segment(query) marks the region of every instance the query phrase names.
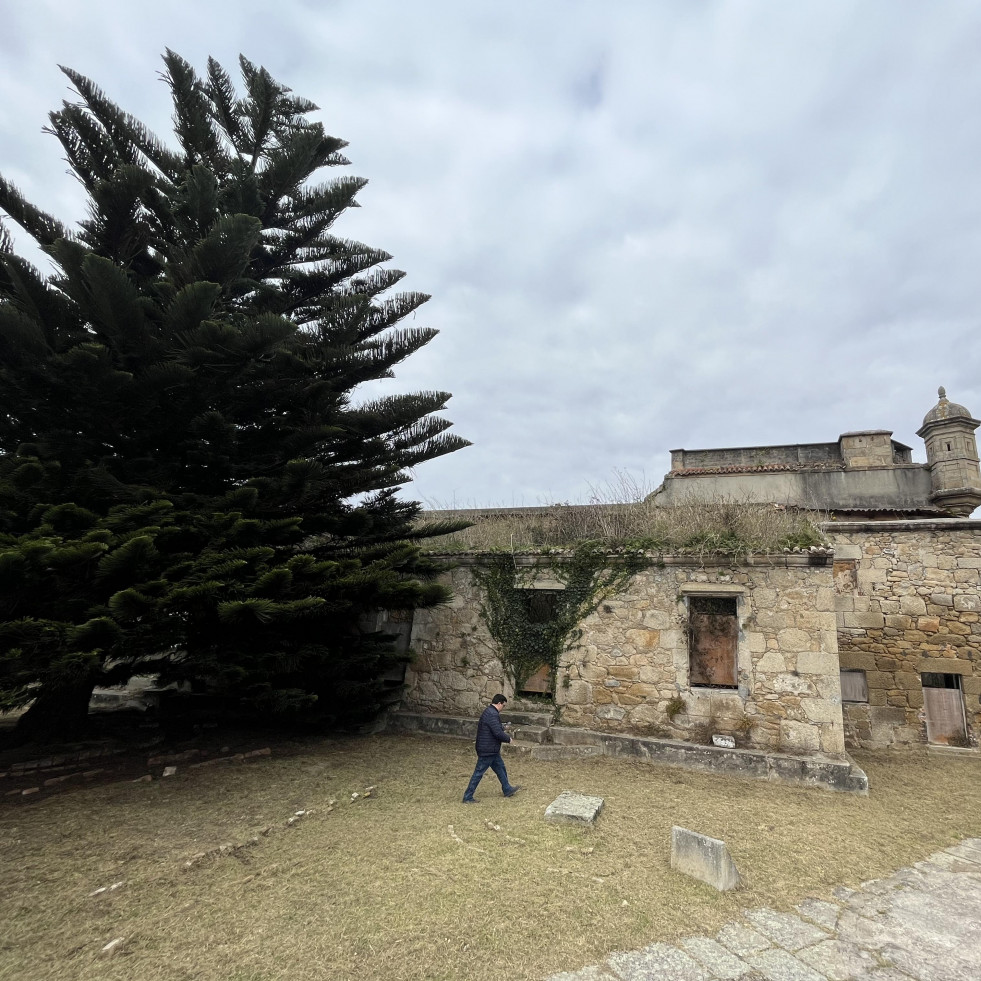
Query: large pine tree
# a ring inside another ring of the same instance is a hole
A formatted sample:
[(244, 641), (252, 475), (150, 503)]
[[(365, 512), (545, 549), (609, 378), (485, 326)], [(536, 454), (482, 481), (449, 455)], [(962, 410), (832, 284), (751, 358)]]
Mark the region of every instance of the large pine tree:
[(389, 292), (404, 274), (384, 267), (388, 254), (336, 236), (332, 226), (366, 182), (348, 175), (325, 180), (324, 170), (348, 164), (339, 141), (308, 117), (315, 107), (242, 57), (242, 93), (213, 59), (204, 78), (169, 50), (164, 74), (173, 98), (176, 148), (167, 147), (84, 76), (64, 68), (80, 99), (51, 114), (51, 128), (88, 196), (88, 217), (72, 233), (0, 177), (0, 211), (33, 237), (54, 266), (45, 276), (14, 251), (11, 237), (0, 232), (0, 708), (34, 702), (21, 722), (33, 734), (65, 734), (83, 722), (93, 685), (121, 683), (134, 673), (159, 670), (166, 677), (202, 678), (268, 707), (312, 703), (332, 721), (366, 713), (375, 707), (379, 675), (393, 657), (387, 639), (358, 629), (365, 613), (378, 608), (409, 609), (447, 598), (414, 540), (442, 528), (416, 529), (419, 506), (396, 493), (413, 466), (466, 445), (440, 415), (449, 394), (430, 392), (355, 402), (356, 386), (391, 376), (393, 367), (433, 338), (433, 329), (399, 326), (428, 296)]

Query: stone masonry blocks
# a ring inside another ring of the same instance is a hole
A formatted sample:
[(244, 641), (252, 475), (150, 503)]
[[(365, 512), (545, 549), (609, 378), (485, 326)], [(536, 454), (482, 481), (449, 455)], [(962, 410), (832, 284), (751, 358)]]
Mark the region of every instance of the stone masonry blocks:
[(981, 707), (973, 690), (976, 679), (981, 679), (981, 630), (976, 630), (981, 609), (978, 571), (981, 567), (981, 525), (973, 521), (930, 520), (851, 523), (848, 528), (825, 527), (834, 539), (836, 562), (846, 550), (856, 561), (859, 581), (868, 590), (869, 614), (882, 613), (883, 624), (857, 617), (858, 605), (853, 612), (843, 612), (839, 643), (842, 667), (866, 670), (869, 703), (848, 703), (843, 708), (848, 743), (868, 749), (915, 745), (926, 740), (921, 675), (926, 672), (960, 675), (969, 745), (981, 745)]
[[(554, 703), (575, 726), (613, 735), (654, 735), (698, 743), (713, 734), (733, 736), (740, 747), (780, 750), (789, 733), (781, 732), (782, 719), (796, 724), (789, 737), (796, 749), (840, 755), (844, 751), (837, 664), (838, 635), (836, 631), (831, 567), (796, 557), (755, 558), (752, 563), (726, 561), (718, 565), (680, 557), (636, 574), (621, 595), (610, 597), (582, 622), (580, 640), (563, 655), (555, 678)], [(407, 670), (403, 709), (440, 715), (476, 714), (495, 690), (514, 697), (480, 612), (482, 600), (468, 566), (480, 560), (465, 556), (448, 579), (457, 601), (418, 614), (411, 641), (416, 657)], [(735, 597), (739, 631), (735, 663), (738, 688), (694, 687), (690, 685), (688, 599), (692, 595)], [(679, 696), (686, 707), (681, 711), (668, 710)], [(814, 729), (809, 736), (795, 727)]]

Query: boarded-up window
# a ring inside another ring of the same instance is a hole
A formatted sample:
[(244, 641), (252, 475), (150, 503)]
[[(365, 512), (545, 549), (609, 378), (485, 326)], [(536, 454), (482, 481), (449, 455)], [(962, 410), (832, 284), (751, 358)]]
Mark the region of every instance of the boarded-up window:
[(868, 691), (866, 674), (865, 670), (840, 670), (841, 697), (843, 702), (853, 702), (864, 703), (868, 702)]
[(738, 635), (737, 602), (735, 598), (691, 596), (689, 600), (689, 643), (690, 685), (703, 686), (737, 688), (737, 655)]
[(848, 594), (857, 592), (857, 562), (853, 560), (842, 560), (834, 559), (833, 564), (833, 583), (836, 594)]
[(928, 742), (933, 743), (960, 746), (967, 745), (964, 705), (961, 687), (960, 675), (943, 673), (923, 673), (921, 677), (923, 686), (924, 708)]

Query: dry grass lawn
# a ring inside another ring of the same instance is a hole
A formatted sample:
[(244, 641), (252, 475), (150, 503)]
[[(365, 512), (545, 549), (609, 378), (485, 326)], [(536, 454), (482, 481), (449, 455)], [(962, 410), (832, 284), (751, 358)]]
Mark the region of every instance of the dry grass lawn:
[[(505, 801), (491, 773), (479, 788), (477, 808), (458, 803), (474, 760), (469, 743), (426, 736), (381, 736), (303, 744), (290, 754), (227, 768), (180, 769), (173, 779), (81, 789), (20, 806), (0, 806), (0, 979), (274, 980), (285, 979), (531, 979), (592, 963), (611, 951), (717, 929), (745, 906), (782, 906), (890, 872), (964, 836), (981, 836), (981, 763), (966, 757), (862, 755), (873, 789), (868, 799), (734, 780), (603, 758), (543, 764), (521, 756), (509, 756), (510, 773), (526, 790)], [(747, 887), (725, 896), (669, 871), (670, 827), (677, 823), (727, 840)], [(565, 788), (604, 796), (607, 810), (591, 832), (543, 823), (544, 806)], [(227, 842), (244, 843), (268, 825), (272, 829), (255, 844), (184, 868), (189, 856)], [(289, 827), (285, 821), (298, 810), (312, 811)], [(93, 890), (121, 881), (123, 886), (92, 897)], [(123, 938), (111, 956), (99, 952), (116, 938)], [(368, 799), (350, 800), (370, 785), (376, 788)]]

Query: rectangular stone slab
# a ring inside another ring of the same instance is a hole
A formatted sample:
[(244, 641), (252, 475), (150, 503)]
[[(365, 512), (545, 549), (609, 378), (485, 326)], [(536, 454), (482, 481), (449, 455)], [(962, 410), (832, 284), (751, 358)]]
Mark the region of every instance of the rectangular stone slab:
[(564, 791), (546, 808), (544, 817), (548, 821), (590, 825), (594, 824), (604, 805), (604, 799), (599, 797), (591, 796), (572, 791)]
[(672, 830), (671, 867), (676, 870), (705, 882), (720, 891), (725, 891), (736, 888), (740, 883), (739, 874), (724, 842), (690, 830), (676, 826)]

